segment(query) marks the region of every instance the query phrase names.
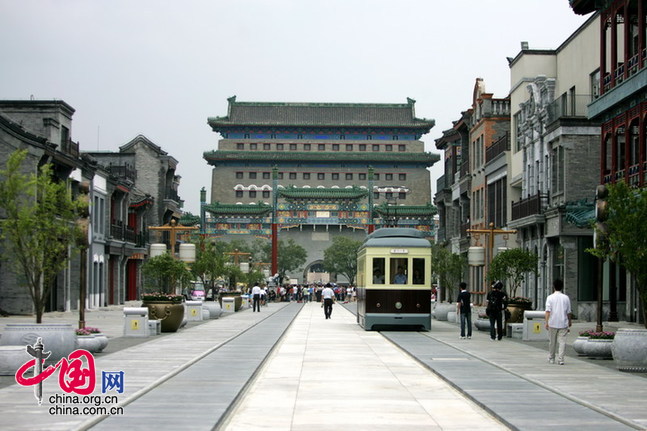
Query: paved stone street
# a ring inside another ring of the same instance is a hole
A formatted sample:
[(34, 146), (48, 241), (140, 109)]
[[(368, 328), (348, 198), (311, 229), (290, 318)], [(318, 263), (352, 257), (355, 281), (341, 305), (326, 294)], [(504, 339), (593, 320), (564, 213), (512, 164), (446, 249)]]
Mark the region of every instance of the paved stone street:
[[(95, 355), (98, 376), (102, 370), (124, 370), (125, 392), (116, 396), (124, 415), (50, 415), (50, 396), (62, 393), (55, 378), (43, 382), (44, 404), (38, 407), (32, 389), (14, 384), (12, 376), (0, 378), (0, 428), (18, 430), (114, 429), (121, 426), (131, 429), (212, 429), (243, 430), (414, 429), (437, 430), (510, 429), (534, 430), (585, 427), (589, 429), (647, 429), (647, 413), (637, 400), (647, 399), (646, 374), (628, 374), (614, 370), (613, 361), (579, 358), (571, 351), (564, 367), (546, 364), (545, 341), (525, 342), (508, 338), (492, 343), (487, 333), (475, 331), (471, 340), (459, 340), (457, 324), (433, 320), (431, 332), (367, 332), (358, 327), (351, 311), (355, 304), (336, 305), (331, 320), (325, 320), (319, 303), (275, 303), (263, 308), (261, 314), (245, 310), (214, 320), (191, 323), (176, 333), (142, 339), (124, 338), (121, 306), (87, 312), (87, 326), (96, 326), (109, 335), (110, 343), (104, 352)], [(47, 322), (77, 322), (75, 313), (47, 313)], [(568, 338), (570, 343), (580, 330), (596, 326), (590, 323), (576, 323)], [(28, 317), (14, 316), (0, 319), (0, 331), (6, 323), (34, 320)], [(96, 392), (100, 394), (99, 376)]]

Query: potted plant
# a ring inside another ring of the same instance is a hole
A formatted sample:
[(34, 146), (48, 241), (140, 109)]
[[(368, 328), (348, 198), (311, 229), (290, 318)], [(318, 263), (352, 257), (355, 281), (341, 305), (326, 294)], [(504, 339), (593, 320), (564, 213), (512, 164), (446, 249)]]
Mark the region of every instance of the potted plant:
[(76, 341), (75, 348), (85, 350), (91, 353), (99, 353), (101, 345), (101, 341), (91, 332), (86, 328), (75, 329)]
[(474, 326), (480, 331), (489, 331), (490, 329), (490, 322), (489, 318), (485, 312), (479, 312), (477, 316), (477, 318), (474, 322)]
[(591, 332), (594, 332), (594, 330), (585, 330), (579, 332), (578, 337), (573, 341), (572, 346), (576, 353), (580, 356), (584, 356), (584, 345), (588, 340)]
[(36, 325), (24, 324), (8, 324), (0, 341), (4, 345), (19, 345), (34, 344), (38, 336), (52, 353), (47, 361), (53, 363), (72, 352), (75, 346), (75, 335), (71, 324), (43, 324), (43, 313), (52, 287), (60, 273), (68, 266), (71, 252), (85, 233), (78, 222), (87, 210), (87, 202), (82, 199), (72, 197), (68, 183), (57, 178), (50, 164), (44, 164), (36, 173), (34, 167), (36, 162), (28, 163), (28, 150), (17, 150), (8, 157), (5, 169), (0, 170), (0, 207), (3, 212), (0, 222), (0, 237), (3, 241), (3, 251), (12, 269), (17, 275), (16, 281), (24, 285), (31, 300), (36, 319)]
[(506, 281), (509, 289), (508, 309), (510, 312), (510, 318), (506, 320), (509, 323), (517, 323), (523, 321), (523, 312), (532, 308), (532, 301), (525, 297), (517, 296), (517, 291), (528, 273), (536, 273), (538, 258), (536, 254), (522, 249), (517, 248), (503, 251), (498, 253), (492, 261), (488, 273), (488, 279)]
[(109, 342), (108, 337), (104, 334), (102, 333), (100, 329), (95, 327), (85, 326), (85, 330), (94, 335), (95, 338), (100, 341), (100, 346), (98, 352), (102, 352), (107, 346)]
[(583, 347), (583, 354), (588, 357), (608, 359), (612, 358), (612, 344), (615, 336), (615, 332), (609, 331), (589, 331), (587, 340)]
[(184, 314), (183, 296), (176, 292), (188, 286), (191, 279), (191, 275), (185, 263), (175, 259), (168, 252), (149, 259), (142, 266), (142, 272), (145, 278), (144, 286), (147, 291), (141, 295), (142, 305), (148, 308), (150, 320), (160, 320), (161, 332), (176, 332), (183, 322)]
[[(439, 245), (434, 245), (432, 249), (432, 267), (433, 275), (439, 282), (441, 289), (441, 293), (440, 300), (436, 302), (434, 309), (433, 314), (436, 319), (441, 321), (446, 320), (449, 313), (455, 310), (455, 306), (451, 304), (455, 298), (455, 291), (464, 274), (467, 262), (465, 256), (453, 253), (446, 248)], [(442, 302), (447, 300), (447, 304)]]

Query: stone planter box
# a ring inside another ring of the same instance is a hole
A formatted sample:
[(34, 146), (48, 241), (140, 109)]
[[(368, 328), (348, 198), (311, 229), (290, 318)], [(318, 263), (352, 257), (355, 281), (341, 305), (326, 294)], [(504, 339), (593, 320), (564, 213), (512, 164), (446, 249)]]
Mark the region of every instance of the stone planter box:
[(6, 345), (21, 346), (34, 345), (39, 337), (42, 338), (42, 342), (44, 346), (44, 351), (49, 351), (52, 353), (46, 361), (46, 365), (50, 365), (54, 364), (63, 357), (67, 357), (76, 347), (76, 334), (71, 324), (51, 323), (29, 324), (31, 323), (17, 323), (15, 324), (6, 324), (4, 332), (0, 340), (0, 345)]
[(442, 302), (444, 303), (436, 303), (433, 314), (436, 319), (440, 321), (447, 321), (447, 317), (448, 313), (454, 309), (455, 309), (455, 305), (454, 305)]
[(575, 351), (578, 355), (579, 356), (585, 356), (584, 351), (584, 344), (588, 342), (588, 337), (583, 336), (579, 336), (573, 341), (572, 346)]
[(489, 319), (478, 319), (474, 321), (474, 325), (477, 330), (480, 331), (490, 331), (490, 323)]
[(611, 346), (612, 348), (613, 339), (593, 339), (589, 338), (583, 346), (583, 352), (584, 356), (592, 358), (608, 359), (612, 359), (612, 353)]
[(616, 333), (612, 345), (612, 355), (617, 367), (620, 371), (633, 372), (647, 372), (647, 329), (630, 329), (620, 328)]

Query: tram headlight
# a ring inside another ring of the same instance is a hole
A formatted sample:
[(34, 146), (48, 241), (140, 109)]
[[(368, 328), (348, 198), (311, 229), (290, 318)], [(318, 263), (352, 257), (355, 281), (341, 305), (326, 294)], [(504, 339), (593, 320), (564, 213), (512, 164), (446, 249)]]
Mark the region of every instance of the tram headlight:
[(422, 306), (419, 304), (420, 303), (416, 304), (416, 308), (418, 308), (418, 309)]
[(400, 302), (396, 302), (395, 304), (395, 308), (399, 310), (402, 308), (402, 303)]
[(376, 305), (377, 308), (380, 308), (381, 306), (382, 305), (378, 302)]

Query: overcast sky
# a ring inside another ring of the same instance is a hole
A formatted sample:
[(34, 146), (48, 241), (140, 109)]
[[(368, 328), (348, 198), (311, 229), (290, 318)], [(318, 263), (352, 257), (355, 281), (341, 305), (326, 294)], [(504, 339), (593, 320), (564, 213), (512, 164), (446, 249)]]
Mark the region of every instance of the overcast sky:
[[(507, 58), (518, 55), (521, 41), (528, 41), (531, 48), (556, 48), (588, 18), (574, 15), (567, 0), (178, 0), (0, 0), (0, 99), (61, 99), (75, 108), (71, 137), (86, 151), (114, 151), (141, 133), (179, 161), (177, 173), (182, 177), (179, 193), (185, 201), (185, 210), (199, 215), (199, 191), (203, 186), (210, 190), (211, 169), (202, 157), (203, 152), (216, 149), (219, 137), (207, 124), (207, 117), (227, 115), (227, 98), (236, 94), (238, 101), (379, 103), (406, 103), (407, 96), (416, 100), (416, 116), (436, 120), (436, 126), (423, 138), (428, 151), (435, 151), (434, 141), (470, 106), (475, 78), (483, 77), (487, 91), (504, 98), (510, 87)], [(437, 177), (442, 175), (442, 162), (431, 169), (433, 191)]]

